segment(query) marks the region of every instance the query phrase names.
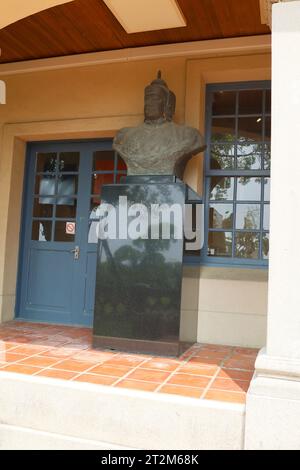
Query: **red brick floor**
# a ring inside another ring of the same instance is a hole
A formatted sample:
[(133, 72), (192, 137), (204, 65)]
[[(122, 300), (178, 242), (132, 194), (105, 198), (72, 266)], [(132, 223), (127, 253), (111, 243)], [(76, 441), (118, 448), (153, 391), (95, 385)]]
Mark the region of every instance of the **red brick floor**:
[(134, 354), (105, 350), (95, 350), (92, 346), (92, 333), (90, 329), (42, 324), (34, 324), (19, 322), (11, 322), (0, 326), (0, 371), (11, 372), (74, 381), (159, 393), (172, 394), (202, 399), (240, 403), (244, 403), (253, 373), (257, 350), (225, 346), (202, 344), (195, 344), (179, 358), (173, 358)]

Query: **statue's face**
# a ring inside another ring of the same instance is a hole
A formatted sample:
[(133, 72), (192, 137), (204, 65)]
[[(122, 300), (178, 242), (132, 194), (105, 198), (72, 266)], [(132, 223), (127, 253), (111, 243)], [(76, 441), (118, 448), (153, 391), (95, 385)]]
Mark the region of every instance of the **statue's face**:
[(166, 102), (166, 96), (163, 89), (159, 86), (152, 85), (145, 89), (145, 109), (144, 107), (145, 114), (145, 119), (149, 121), (154, 121), (164, 117), (165, 116)]

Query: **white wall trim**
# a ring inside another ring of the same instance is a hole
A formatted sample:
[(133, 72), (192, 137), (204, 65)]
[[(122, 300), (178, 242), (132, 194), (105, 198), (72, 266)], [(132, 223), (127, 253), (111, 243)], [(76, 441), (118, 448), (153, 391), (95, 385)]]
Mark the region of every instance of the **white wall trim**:
[(45, 59), (26, 61), (0, 65), (0, 76), (3, 76), (69, 68), (113, 63), (117, 63), (165, 58), (173, 58), (177, 57), (194, 58), (255, 54), (269, 52), (271, 51), (271, 35), (259, 35), (254, 36), (203, 41), (199, 41), (164, 45), (125, 49), (113, 51), (100, 52)]

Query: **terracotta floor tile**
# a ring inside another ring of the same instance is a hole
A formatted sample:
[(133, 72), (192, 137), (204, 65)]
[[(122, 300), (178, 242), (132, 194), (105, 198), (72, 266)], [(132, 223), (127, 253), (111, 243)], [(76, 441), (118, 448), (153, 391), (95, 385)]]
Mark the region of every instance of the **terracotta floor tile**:
[(230, 359), (226, 361), (223, 364), (225, 368), (237, 369), (246, 370), (254, 370), (254, 365), (255, 361), (251, 359), (249, 360), (247, 359), (241, 360)]
[(18, 346), (16, 343), (2, 342), (0, 340), (0, 353), (4, 351), (12, 350)]
[(194, 387), (201, 388), (205, 388), (208, 384), (211, 379), (207, 377), (193, 375), (185, 374), (181, 374), (177, 373), (171, 377), (167, 383), (167, 384), (180, 385)]
[(17, 364), (12, 364), (0, 369), (3, 371), (7, 372), (11, 372), (29, 375), (32, 375), (36, 373), (41, 370), (40, 368), (28, 366)]
[(0, 352), (0, 361), (9, 363), (21, 361), (27, 358), (28, 356), (24, 354), (15, 354), (10, 352), (4, 353)]
[(165, 372), (157, 370), (152, 370), (148, 369), (138, 368), (130, 374), (127, 378), (130, 379), (139, 380), (143, 381), (160, 383), (164, 382), (169, 376), (169, 372)]
[(133, 356), (117, 355), (118, 356), (112, 358), (107, 361), (106, 362), (107, 365), (119, 365), (131, 367), (133, 368), (141, 364), (145, 361), (145, 360), (146, 359)]
[(252, 379), (254, 371), (244, 371), (233, 369), (221, 369), (218, 374), (217, 377), (218, 378), (244, 380), (249, 381)]
[(200, 398), (203, 392), (203, 389), (199, 388), (194, 388), (181, 386), (173, 385), (164, 385), (159, 391), (159, 393), (163, 393), (172, 394), (190, 397), (196, 398)]
[(218, 367), (214, 366), (207, 366), (205, 367), (200, 364), (194, 363), (188, 363), (179, 368), (178, 373), (184, 373), (188, 374), (204, 376), (211, 377), (216, 374), (217, 370), (218, 372)]
[(74, 381), (81, 382), (91, 383), (101, 385), (111, 385), (116, 381), (116, 377), (112, 377), (106, 376), (87, 374), (83, 374), (75, 378)]
[(201, 366), (205, 366), (204, 367), (208, 366), (212, 366), (219, 367), (222, 363), (223, 361), (219, 359), (213, 358), (215, 359), (210, 358), (196, 357), (192, 357), (186, 362), (189, 363), (195, 363)]
[(51, 378), (66, 380), (70, 380), (76, 376), (77, 374), (77, 372), (73, 372), (61, 370), (49, 369), (43, 369), (42, 371), (37, 374), (37, 376), (41, 376)]
[(101, 364), (96, 366), (94, 365), (95, 367), (90, 370), (89, 372), (93, 374), (106, 375), (113, 377), (121, 377), (125, 375), (132, 370), (132, 368), (119, 365), (111, 366), (105, 364)]
[(83, 372), (92, 367), (95, 365), (94, 363), (85, 361), (79, 361), (71, 359), (68, 359), (56, 364), (55, 365), (54, 369), (61, 369), (73, 372)]
[(106, 362), (113, 358), (113, 357), (117, 355), (116, 353), (91, 351), (83, 351), (79, 352), (77, 351), (74, 356), (74, 359), (85, 361), (89, 361), (98, 363), (101, 362)]
[(246, 395), (245, 393), (241, 393), (225, 391), (213, 390), (209, 390), (204, 397), (204, 399), (209, 400), (225, 401), (226, 402), (239, 403), (244, 404), (246, 401)]
[(117, 386), (115, 387), (122, 388), (133, 389), (137, 390), (150, 391), (155, 391), (158, 386), (158, 383), (144, 382), (145, 381), (131, 380), (125, 379), (115, 385)]
[(227, 353), (216, 352), (214, 351), (200, 351), (200, 352), (195, 354), (193, 357), (197, 358), (201, 358), (215, 360), (224, 360), (229, 357)]
[(60, 360), (59, 358), (54, 358), (37, 356), (33, 356), (33, 357), (25, 359), (21, 361), (21, 364), (25, 365), (41, 367), (44, 368), (52, 366)]
[(39, 356), (45, 357), (64, 358), (74, 356), (77, 354), (78, 354), (78, 350), (66, 348), (61, 347), (63, 348), (52, 348), (48, 349), (44, 352), (40, 353)]
[(14, 353), (23, 354), (25, 354), (29, 356), (42, 353), (48, 349), (47, 347), (34, 345), (21, 345), (14, 349)]
[(171, 360), (156, 358), (154, 358), (144, 363), (142, 366), (143, 369), (149, 369), (174, 372), (172, 371), (174, 371), (180, 366), (181, 362), (175, 360)]
[(244, 381), (238, 380), (226, 379), (216, 378), (210, 386), (210, 390), (216, 389), (219, 390), (225, 390), (239, 392), (247, 392), (249, 388), (250, 384), (250, 381)]

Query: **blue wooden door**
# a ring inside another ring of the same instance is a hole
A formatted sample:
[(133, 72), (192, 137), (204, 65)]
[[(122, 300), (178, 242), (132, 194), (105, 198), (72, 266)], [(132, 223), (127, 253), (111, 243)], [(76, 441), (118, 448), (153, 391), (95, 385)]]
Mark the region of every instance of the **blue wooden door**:
[(16, 313), (19, 318), (35, 321), (91, 326), (93, 320), (97, 250), (97, 242), (94, 229), (97, 222), (94, 215), (100, 203), (102, 184), (117, 182), (121, 175), (127, 173), (123, 162), (112, 152), (111, 141), (92, 142), (40, 143), (30, 144), (28, 149), (23, 216), (23, 234), (21, 247), (18, 298)]

